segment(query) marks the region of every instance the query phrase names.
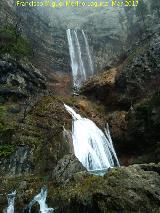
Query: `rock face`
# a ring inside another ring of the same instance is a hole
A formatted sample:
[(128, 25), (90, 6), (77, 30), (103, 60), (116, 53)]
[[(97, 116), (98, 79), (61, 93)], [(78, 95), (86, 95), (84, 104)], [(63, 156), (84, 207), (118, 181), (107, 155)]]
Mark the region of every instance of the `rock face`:
[(95, 102), (100, 101), (105, 106), (107, 118), (106, 119), (110, 126), (113, 140), (115, 143), (116, 148), (123, 163), (127, 164), (133, 163), (134, 160), (139, 163), (152, 162), (159, 162), (159, 131), (156, 130), (159, 128), (159, 79), (160, 75), (159, 70), (160, 63), (159, 38), (159, 34), (150, 36), (149, 34), (142, 42), (135, 45), (133, 50), (129, 52), (128, 56), (121, 65), (113, 69), (105, 70), (103, 73), (92, 78), (84, 84), (80, 92), (85, 95)]
[[(159, 130), (160, 122), (159, 71), (160, 65), (159, 24), (154, 22), (158, 14), (152, 7), (153, 0), (149, 5), (145, 23), (140, 16), (136, 16), (135, 9), (113, 8), (91, 10), (87, 9), (78, 12), (73, 8), (61, 14), (56, 11), (54, 15), (47, 18), (46, 14), (42, 15), (43, 11), (32, 8), (15, 8), (13, 0), (8, 1), (0, 0), (0, 24), (4, 25), (4, 20), (8, 18), (7, 23), (16, 25), (20, 34), (29, 38), (32, 48), (32, 61), (40, 67), (45, 75), (56, 71), (60, 73), (53, 80), (51, 74), (47, 79), (52, 79), (52, 84), (58, 84), (57, 89), (61, 87), (59, 83), (63, 77), (63, 72), (70, 71), (68, 50), (65, 29), (70, 28), (83, 28), (88, 36), (91, 48), (94, 53), (95, 67), (98, 71), (105, 67), (102, 74), (91, 79), (83, 86), (81, 93), (89, 97), (92, 101), (80, 96), (76, 98), (70, 97), (57, 97), (46, 91), (46, 79), (28, 60), (23, 57), (12, 57), (6, 54), (0, 56), (0, 157), (1, 185), (2, 199), (0, 199), (0, 212), (6, 207), (7, 201), (5, 195), (12, 189), (17, 189), (16, 212), (20, 213), (34, 196), (39, 192), (41, 187), (47, 185), (49, 190), (48, 201), (49, 206), (55, 208), (55, 212), (82, 213), (127, 212), (134, 212), (155, 213), (160, 212), (160, 167), (159, 163), (160, 159)], [(89, 174), (75, 156), (70, 151), (71, 133), (66, 130), (71, 130), (71, 119), (64, 107), (64, 102), (75, 107), (82, 116), (90, 118), (103, 128), (109, 122), (113, 140), (122, 163), (133, 164), (133, 162), (144, 163), (156, 162), (156, 164), (133, 165), (128, 167), (112, 168), (106, 175), (102, 177)], [(3, 34), (3, 30), (0, 30), (0, 47), (4, 47), (4, 41), (10, 43), (14, 54), (17, 50), (12, 41), (18, 44), (16, 35), (11, 39)], [(121, 57), (131, 42), (134, 49), (127, 52), (128, 56)], [(109, 69), (111, 65), (115, 65), (120, 59), (124, 61), (118, 67)], [(71, 79), (67, 76), (62, 87), (67, 88), (65, 84)], [(139, 41), (135, 46), (135, 33), (139, 36)], [(61, 21), (53, 21), (56, 15), (61, 17)], [(67, 133), (64, 139), (64, 129)], [(69, 22), (78, 17), (74, 22)], [(8, 27), (4, 26), (8, 33)], [(36, 206), (34, 212), (38, 212)], [(18, 17), (14, 16), (17, 11)], [(83, 15), (84, 19), (80, 20)]]
[(46, 79), (42, 75), (39, 70), (34, 67), (28, 60), (24, 60), (24, 59), (18, 62), (14, 58), (9, 55), (5, 55), (0, 57), (0, 72), (1, 70), (0, 82), (1, 86), (0, 87), (0, 95), (8, 97), (13, 95), (18, 98), (22, 98), (26, 97), (30, 95), (33, 95), (39, 92), (43, 92), (46, 88)]
[(113, 68), (109, 70), (106, 70), (102, 73), (99, 75), (95, 76), (86, 82), (82, 87), (80, 92), (85, 95), (94, 99), (100, 100), (103, 104), (112, 105), (114, 106), (119, 104), (117, 99), (118, 99), (117, 95), (116, 82), (116, 77), (118, 74), (118, 70), (115, 68)]
[(154, 91), (158, 91), (159, 89), (159, 78), (160, 74), (159, 70), (160, 64), (159, 58), (160, 60), (160, 35), (154, 36), (150, 37), (146, 37), (146, 39), (140, 43), (139, 42), (139, 46), (135, 47), (135, 49), (130, 52), (129, 57), (125, 60), (123, 65), (122, 66), (121, 71), (118, 77), (116, 82), (117, 86), (122, 93), (125, 93), (126, 97), (128, 96), (132, 102), (134, 102), (138, 99), (140, 99), (150, 92), (151, 93)]
[[(31, 55), (32, 59), (32, 63), (37, 67), (41, 69), (42, 72), (46, 74), (46, 77), (50, 73), (54, 71), (64, 72), (68, 72), (70, 70), (69, 61), (69, 53), (67, 39), (66, 35), (65, 28), (57, 23), (58, 22), (57, 18), (53, 18), (55, 19), (57, 24), (53, 23), (47, 15), (50, 11), (47, 7), (48, 11), (44, 15), (43, 10), (39, 10), (33, 7), (16, 7), (15, 1), (11, 0), (11, 1), (2, 0), (0, 3), (1, 10), (0, 13), (0, 23), (2, 27), (6, 25), (6, 23), (16, 25), (17, 27), (24, 36), (27, 37), (31, 44), (33, 50)], [(7, 21), (6, 19), (7, 16)]]
[(145, 40), (140, 43), (139, 42), (139, 46), (135, 46), (133, 50), (128, 53), (128, 56), (121, 65), (116, 68), (103, 71), (105, 72), (92, 78), (84, 84), (80, 92), (88, 96), (94, 97), (104, 103), (104, 104), (111, 105), (114, 107), (118, 107), (123, 109), (131, 107), (131, 103), (133, 103), (140, 99), (144, 98), (150, 92), (151, 93), (159, 90), (159, 74), (160, 76), (159, 69), (160, 65), (159, 62), (160, 54), (159, 47), (160, 43), (159, 41), (160, 37), (158, 35), (151, 38), (146, 36)]
[[(142, 212), (146, 213), (150, 212), (155, 213), (159, 212), (160, 200), (160, 188), (159, 184), (160, 180), (159, 168), (160, 164), (146, 164), (144, 165), (135, 165), (127, 167), (116, 168), (112, 169), (103, 177), (90, 175), (85, 172), (81, 172), (75, 173), (70, 181), (64, 186), (58, 186), (54, 184), (54, 180), (36, 177), (26, 177), (25, 181), (20, 178), (15, 179), (1, 178), (1, 184), (2, 194), (3, 194), (13, 187), (17, 190), (16, 205), (15, 212), (20, 213), (24, 209), (32, 198), (39, 192), (41, 187), (48, 184), (48, 206), (55, 208), (55, 212), (64, 212), (66, 213), (79, 212), (83, 213), (88, 212), (114, 212), (118, 211), (126, 213), (129, 212)], [(0, 201), (0, 208), (3, 209), (6, 207), (6, 200), (4, 195)], [(65, 168), (66, 164), (61, 167)], [(38, 210), (34, 210), (34, 212), (38, 212)]]
[[(8, 1), (2, 0), (0, 4), (1, 8), (0, 18), (2, 27), (6, 21), (6, 16), (9, 23), (17, 23), (24, 35), (28, 37), (32, 44), (33, 49), (34, 49), (32, 58), (34, 63), (40, 67), (43, 67), (43, 70), (47, 75), (53, 71), (64, 72), (69, 72), (71, 71), (68, 45), (66, 33), (67, 28), (75, 29), (79, 28), (84, 29), (88, 37), (89, 42), (94, 60), (95, 70), (99, 72), (101, 70), (105, 67), (115, 66), (124, 56), (130, 44), (135, 43), (141, 36), (146, 31), (145, 27), (152, 32), (158, 32), (159, 25), (156, 21), (158, 14), (156, 9), (160, 6), (158, 3), (155, 9), (153, 0), (151, 1), (146, 0), (147, 10), (145, 14), (145, 24), (142, 20), (142, 17), (136, 15), (136, 7), (112, 7), (110, 2), (109, 7), (102, 8), (86, 7), (82, 9), (74, 7), (57, 8), (38, 8), (18, 7), (16, 8), (13, 0)], [(18, 16), (15, 16), (15, 11)]]
[(69, 154), (71, 155), (65, 155), (57, 164), (57, 165), (52, 174), (53, 179), (55, 179), (55, 181), (59, 183), (64, 184), (72, 178), (74, 174), (81, 171), (85, 171), (86, 170), (83, 166), (75, 156), (74, 154)]
[[(37, 103), (30, 107), (29, 111), (25, 115), (23, 111), (15, 114), (15, 116), (12, 112), (8, 113), (8, 109), (6, 105), (7, 104), (3, 105), (4, 113), (0, 118), (1, 123), (0, 130), (0, 139), (1, 143), (0, 152), (0, 164), (2, 175), (7, 176), (7, 175), (14, 176), (18, 176), (31, 174), (40, 174), (51, 175), (51, 171), (55, 167), (57, 163), (64, 155), (69, 153), (69, 146), (63, 137), (63, 128), (64, 124), (68, 129), (71, 124), (71, 118), (63, 107), (63, 103), (54, 97), (45, 96), (40, 99)], [(9, 108), (11, 107), (11, 104), (7, 103)]]
[(63, 200), (65, 197), (66, 205), (60, 212), (63, 212), (65, 208), (65, 212), (75, 212), (79, 208), (82, 210), (79, 212), (85, 212), (86, 210), (89, 212), (114, 212), (118, 211), (127, 212), (136, 212), (140, 211), (147, 212), (158, 212), (159, 210), (160, 201), (159, 197), (160, 191), (158, 181), (159, 183), (159, 174), (149, 169), (145, 171), (138, 166), (131, 166), (127, 168), (121, 168), (113, 169), (104, 177), (99, 177), (91, 176), (85, 177), (77, 184), (75, 176), (75, 181), (68, 187), (66, 191), (62, 190), (62, 194), (60, 196)]
[(159, 139), (160, 135), (158, 130), (160, 125), (159, 121), (160, 99), (159, 95), (155, 94), (151, 98), (144, 100), (136, 105), (135, 104), (134, 110), (133, 112), (129, 112), (127, 118), (128, 122), (126, 134), (127, 139), (127, 145), (132, 152), (133, 152), (138, 156), (139, 156), (136, 160), (137, 163), (148, 162), (159, 162), (160, 160), (160, 146)]

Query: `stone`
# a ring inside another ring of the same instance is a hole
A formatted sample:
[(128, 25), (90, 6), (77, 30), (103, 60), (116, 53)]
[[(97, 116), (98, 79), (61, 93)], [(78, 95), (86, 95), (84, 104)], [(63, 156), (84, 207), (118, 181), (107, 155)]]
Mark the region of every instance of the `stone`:
[(86, 170), (76, 157), (74, 154), (68, 154), (70, 155), (66, 155), (58, 162), (56, 167), (55, 168), (52, 173), (52, 178), (57, 182), (61, 184), (65, 184), (72, 178), (75, 173), (82, 171), (86, 171)]

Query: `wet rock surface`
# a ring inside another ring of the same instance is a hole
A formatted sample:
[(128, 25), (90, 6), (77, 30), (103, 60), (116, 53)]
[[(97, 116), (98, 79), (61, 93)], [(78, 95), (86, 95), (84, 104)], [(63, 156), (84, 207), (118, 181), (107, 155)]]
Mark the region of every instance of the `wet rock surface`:
[[(45, 185), (48, 186), (48, 205), (55, 208), (55, 212), (92, 212), (114, 212), (119, 211), (124, 212), (137, 212), (141, 211), (145, 213), (151, 212), (154, 213), (159, 212), (160, 200), (160, 188), (159, 183), (160, 179), (159, 172), (159, 164), (145, 164), (143, 165), (135, 165), (127, 167), (116, 168), (112, 169), (103, 177), (91, 175), (84, 172), (75, 173), (70, 181), (64, 186), (57, 186), (52, 179), (48, 179), (44, 177), (34, 177), (30, 176), (23, 178), (1, 178), (1, 184), (2, 192), (4, 193), (13, 188), (17, 190), (16, 207), (16, 212), (22, 212), (34, 195), (38, 193), (41, 187)], [(0, 201), (1, 206), (4, 206), (6, 201), (4, 196)], [(67, 165), (63, 165), (65, 169)], [(35, 213), (39, 211), (35, 209)]]

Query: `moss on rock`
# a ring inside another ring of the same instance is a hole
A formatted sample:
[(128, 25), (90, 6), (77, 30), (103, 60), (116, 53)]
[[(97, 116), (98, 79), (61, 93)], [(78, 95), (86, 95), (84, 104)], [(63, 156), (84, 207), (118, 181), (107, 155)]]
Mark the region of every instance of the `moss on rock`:
[[(150, 212), (155, 213), (159, 212), (160, 200), (160, 189), (159, 185), (160, 177), (158, 173), (159, 169), (159, 164), (153, 164), (149, 165), (135, 165), (134, 166), (117, 168), (112, 169), (103, 177), (91, 175), (86, 172), (81, 172), (74, 174), (72, 178), (67, 184), (59, 186), (56, 184), (54, 180), (44, 176), (34, 176), (11, 178), (1, 178), (2, 190), (3, 193), (7, 193), (13, 189), (17, 189), (16, 208), (16, 213), (22, 212), (22, 211), (37, 193), (38, 194), (41, 188), (46, 185), (48, 188), (48, 197), (47, 202), (49, 206), (55, 208), (55, 212), (75, 213), (76, 212), (97, 212), (101, 213), (106, 212), (112, 213), (113, 212), (121, 212), (125, 213), (132, 212), (142, 212), (146, 213)], [(0, 200), (0, 209), (6, 201)]]

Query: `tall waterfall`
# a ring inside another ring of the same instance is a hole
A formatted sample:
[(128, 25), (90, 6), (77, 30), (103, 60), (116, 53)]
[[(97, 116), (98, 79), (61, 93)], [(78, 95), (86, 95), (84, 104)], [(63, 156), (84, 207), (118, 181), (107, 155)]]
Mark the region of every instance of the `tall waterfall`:
[(37, 202), (39, 203), (40, 207), (40, 213), (51, 213), (53, 212), (53, 208), (48, 208), (47, 204), (46, 203), (47, 194), (47, 190), (44, 186), (44, 188), (42, 188), (40, 193), (34, 197), (32, 201), (30, 203), (28, 207), (29, 211), (29, 213), (31, 213), (32, 206)]
[(90, 75), (93, 75), (94, 73), (94, 69), (92, 60), (89, 46), (88, 41), (86, 35), (82, 29), (82, 32), (85, 42), (86, 49), (89, 62), (90, 70), (91, 71)]
[(115, 151), (113, 145), (108, 126), (104, 134), (103, 131), (98, 128), (94, 122), (86, 118), (83, 118), (78, 114), (70, 107), (66, 105), (64, 105), (67, 111), (71, 114), (73, 119), (72, 130), (72, 138), (74, 147), (74, 151), (76, 156), (83, 165), (89, 171), (102, 170), (106, 170), (111, 167), (118, 166), (119, 166), (119, 162)]
[(68, 29), (67, 31), (67, 35), (69, 47), (70, 56), (71, 60), (72, 73), (73, 77), (73, 83), (76, 88), (79, 88), (82, 84), (85, 81), (91, 76), (94, 74), (94, 68), (90, 51), (89, 45), (86, 34), (85, 33), (83, 30), (74, 30)]
[(9, 193), (7, 198), (8, 200), (8, 206), (6, 212), (9, 213), (14, 213), (14, 205), (16, 193), (16, 191), (12, 192), (10, 195)]

